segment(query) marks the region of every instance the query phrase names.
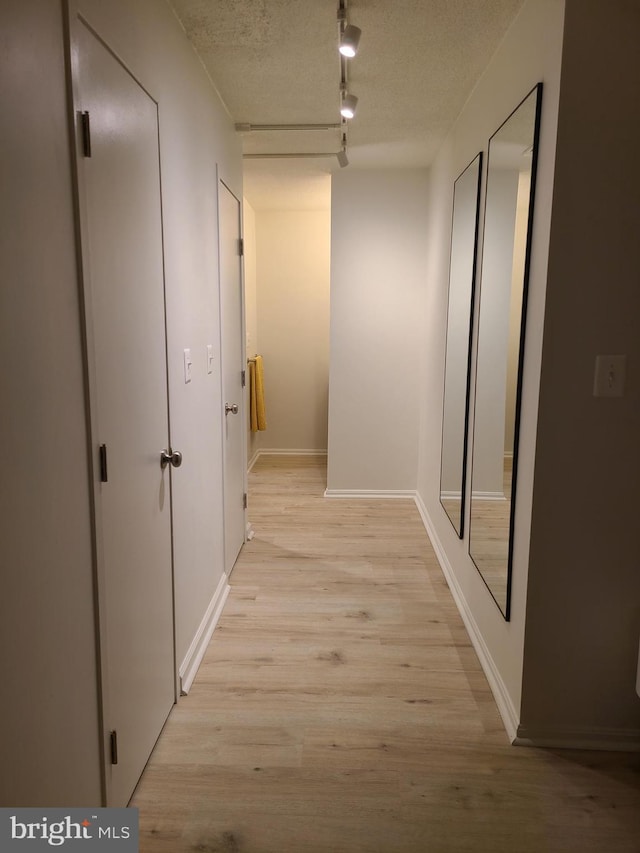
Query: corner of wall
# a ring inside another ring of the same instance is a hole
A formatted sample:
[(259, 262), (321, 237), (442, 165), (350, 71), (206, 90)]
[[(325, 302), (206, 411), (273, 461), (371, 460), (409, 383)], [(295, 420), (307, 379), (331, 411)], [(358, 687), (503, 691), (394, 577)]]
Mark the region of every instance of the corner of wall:
[(335, 174), (332, 181), (331, 317), (328, 484), (331, 490), (415, 490), (418, 464), (419, 395), (416, 390), (420, 369), (421, 338), (420, 319), (423, 315), (425, 254), (424, 237), (427, 226), (427, 170), (399, 169)]
[(629, 365), (640, 363), (640, 341), (637, 330), (640, 301), (637, 272), (638, 197), (640, 193), (640, 167), (637, 155), (637, 116), (629, 108), (640, 87), (637, 42), (640, 31), (640, 7), (624, 2), (601, 3), (597, 0), (567, 0), (551, 235), (537, 433), (522, 714), (526, 735), (537, 743), (609, 743), (610, 747), (639, 738), (640, 701), (635, 691), (640, 625), (640, 579), (637, 563), (637, 472), (640, 468), (640, 385), (637, 372), (629, 372), (625, 395), (619, 398), (594, 397), (594, 361), (598, 354), (626, 353)]

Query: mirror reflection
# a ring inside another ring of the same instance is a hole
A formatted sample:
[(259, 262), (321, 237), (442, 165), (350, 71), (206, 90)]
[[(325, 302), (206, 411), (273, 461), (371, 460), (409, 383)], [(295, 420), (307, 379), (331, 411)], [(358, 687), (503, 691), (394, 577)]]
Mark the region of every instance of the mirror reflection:
[(473, 438), (470, 526), (470, 554), (503, 614), (509, 619), (513, 513), (517, 464), (518, 421), (529, 249), (541, 86), (537, 86), (492, 137), (489, 144), (480, 297)]
[(471, 323), (476, 262), (480, 183), (482, 155), (478, 155), (454, 183), (454, 192), (447, 322), (441, 461), (440, 500), (460, 539), (464, 532), (464, 509), (469, 388), (469, 364), (471, 340)]

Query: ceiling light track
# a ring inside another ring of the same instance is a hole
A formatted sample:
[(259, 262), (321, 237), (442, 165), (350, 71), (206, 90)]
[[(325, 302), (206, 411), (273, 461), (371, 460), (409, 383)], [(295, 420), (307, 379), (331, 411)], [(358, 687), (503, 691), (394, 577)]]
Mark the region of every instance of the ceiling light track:
[(235, 128), (238, 133), (248, 133), (266, 131), (278, 132), (289, 131), (317, 131), (340, 130), (341, 148), (336, 152), (293, 152), (271, 153), (249, 153), (243, 155), (244, 159), (311, 159), (337, 157), (340, 167), (346, 167), (349, 162), (347, 154), (347, 122), (355, 116), (358, 98), (348, 91), (347, 70), (348, 60), (356, 55), (362, 30), (347, 21), (347, 0), (338, 0), (337, 16), (339, 33), (338, 45), (340, 66), (339, 96), (340, 100), (340, 121), (336, 123), (261, 124), (243, 123), (236, 123)]
[(342, 123), (338, 122), (336, 123), (311, 123), (289, 124), (262, 124), (236, 123), (235, 127), (236, 131), (246, 133), (258, 131), (274, 131), (278, 132), (285, 131), (324, 131), (340, 129)]
[(358, 102), (358, 98), (348, 91), (348, 60), (356, 55), (361, 34), (361, 29), (349, 24), (347, 18), (347, 0), (338, 0), (337, 16), (339, 33), (340, 75), (340, 112), (343, 119), (349, 120), (354, 118)]
[(251, 153), (243, 155), (243, 159), (311, 159), (335, 157), (339, 159), (343, 150), (336, 152), (297, 152), (275, 153)]

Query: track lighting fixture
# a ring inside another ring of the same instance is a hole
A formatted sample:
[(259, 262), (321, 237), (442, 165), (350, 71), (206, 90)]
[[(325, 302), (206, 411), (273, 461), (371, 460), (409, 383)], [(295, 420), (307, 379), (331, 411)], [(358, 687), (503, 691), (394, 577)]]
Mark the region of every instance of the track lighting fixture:
[(339, 52), (344, 56), (348, 58), (352, 58), (356, 55), (361, 34), (361, 28), (348, 24), (341, 33)]
[(347, 136), (346, 130), (342, 132), (341, 149), (337, 154), (338, 162), (341, 168), (346, 167), (349, 163), (347, 155)]
[(244, 153), (244, 159), (273, 159), (306, 158), (313, 159), (336, 156), (340, 167), (345, 167), (350, 164), (347, 155), (347, 122), (355, 116), (358, 100), (356, 96), (348, 92), (348, 59), (356, 55), (361, 35), (361, 29), (347, 22), (347, 0), (338, 0), (337, 16), (339, 33), (338, 43), (340, 72), (339, 85), (340, 109), (340, 122), (323, 123), (273, 124), (254, 124), (247, 122), (240, 122), (235, 125), (236, 131), (240, 133), (252, 133), (258, 131), (280, 132), (285, 131), (341, 131), (340, 147), (338, 151), (298, 151), (263, 153)]
[(357, 108), (358, 98), (354, 95), (345, 92), (342, 97), (340, 112), (342, 116), (347, 119), (353, 118)]

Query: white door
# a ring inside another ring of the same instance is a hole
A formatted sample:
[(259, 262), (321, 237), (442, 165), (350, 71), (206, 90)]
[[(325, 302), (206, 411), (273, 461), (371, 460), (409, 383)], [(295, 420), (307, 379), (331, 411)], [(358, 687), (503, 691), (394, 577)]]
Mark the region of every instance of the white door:
[[(109, 806), (126, 805), (175, 700), (170, 495), (170, 467), (161, 468), (161, 450), (169, 448), (165, 321), (157, 104), (100, 41), (80, 23), (76, 26), (76, 110), (89, 113), (90, 148), (80, 152), (78, 160), (89, 350), (93, 440), (97, 460), (100, 446), (106, 446), (106, 469), (97, 464), (96, 514), (103, 681), (107, 795)], [(112, 732), (116, 733), (117, 756), (111, 752)]]
[(241, 234), (240, 202), (221, 181), (219, 187), (219, 238), (222, 350), (222, 381), (224, 413), (224, 501), (225, 523), (225, 569), (227, 573), (231, 571), (244, 541), (245, 529), (244, 492), (245, 486), (244, 461), (245, 457), (246, 423), (244, 415), (242, 375), (246, 368), (243, 341), (243, 321)]

